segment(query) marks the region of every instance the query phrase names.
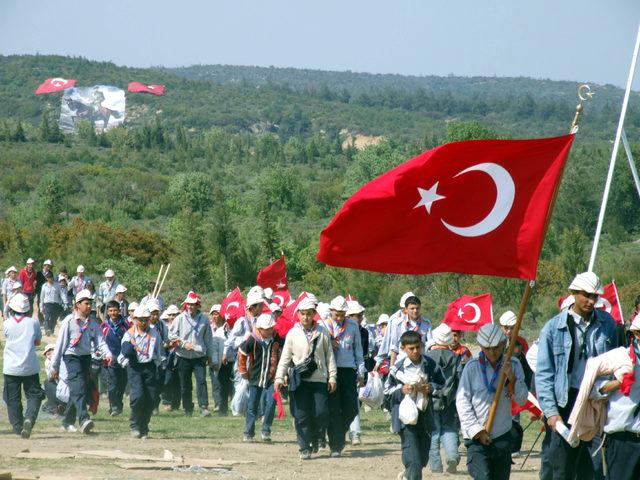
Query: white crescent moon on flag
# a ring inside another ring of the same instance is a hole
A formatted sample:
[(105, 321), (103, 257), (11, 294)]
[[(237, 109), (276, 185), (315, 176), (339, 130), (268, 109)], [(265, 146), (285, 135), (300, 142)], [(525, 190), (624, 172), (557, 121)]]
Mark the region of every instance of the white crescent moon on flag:
[(606, 312), (609, 313), (611, 312), (612, 306), (610, 302), (605, 298), (602, 297), (602, 295), (599, 299), (599, 301)]
[(513, 204), (515, 196), (515, 185), (512, 178), (507, 170), (501, 166), (494, 163), (483, 163), (468, 168), (455, 175), (454, 178), (466, 173), (473, 171), (480, 171), (485, 173), (490, 176), (494, 183), (497, 191), (496, 200), (492, 209), (486, 217), (476, 224), (466, 227), (461, 227), (452, 225), (441, 219), (442, 224), (449, 230), (458, 235), (466, 237), (476, 237), (484, 235), (494, 230), (500, 226), (509, 213)]
[[(280, 295), (274, 295), (274, 302), (278, 304), (281, 308), (283, 306), (284, 302), (284, 297)], [(276, 299), (280, 299), (279, 303), (278, 301), (277, 303)]]
[(59, 87), (67, 84), (68, 82), (69, 81), (63, 78), (54, 78), (51, 80), (51, 84), (57, 87)]
[[(464, 305), (463, 304), (463, 309), (468, 306), (474, 309), (474, 315), (473, 319), (469, 320), (463, 319), (466, 323), (476, 323), (480, 320), (481, 314), (481, 312), (479, 306), (475, 303), (471, 302)], [(462, 318), (461, 311), (459, 316)]]
[(227, 310), (229, 307), (236, 306), (234, 307), (239, 308), (239, 302), (237, 301), (232, 301), (234, 302), (230, 302), (227, 306)]

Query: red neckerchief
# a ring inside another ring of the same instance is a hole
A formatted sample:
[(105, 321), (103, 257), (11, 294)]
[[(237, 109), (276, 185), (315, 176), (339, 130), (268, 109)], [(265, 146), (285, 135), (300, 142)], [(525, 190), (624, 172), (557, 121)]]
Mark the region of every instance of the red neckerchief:
[(23, 315), (19, 316), (18, 315), (14, 315), (13, 318), (16, 322), (16, 323), (20, 323), (23, 319), (27, 317), (27, 315)]
[(418, 320), (415, 327), (411, 327), (410, 325), (410, 321), (412, 321), (407, 317), (405, 324), (406, 331), (412, 330), (412, 331), (417, 332), (421, 329), (420, 328), (422, 322), (422, 320), (420, 317)]
[(347, 326), (347, 319), (345, 318), (342, 323), (342, 324), (338, 329), (337, 333), (335, 333), (335, 325), (333, 321), (330, 322), (331, 326), (330, 328), (330, 332), (332, 339), (336, 340), (340, 340), (341, 338), (344, 334), (346, 330)]
[(632, 387), (635, 382), (635, 368), (637, 361), (637, 357), (635, 349), (635, 341), (633, 341), (629, 348), (629, 355), (631, 359), (633, 367), (632, 371), (624, 375), (621, 382), (620, 390), (625, 396), (629, 396)]
[(139, 345), (135, 340), (135, 337), (137, 329), (135, 327), (131, 327), (129, 331), (131, 338), (131, 343), (136, 351), (138, 353), (142, 355), (146, 358), (148, 358), (148, 354), (150, 346), (151, 334), (151, 328), (148, 326), (146, 335)]
[(299, 322), (297, 323), (305, 335), (308, 343), (311, 343), (314, 334), (317, 328), (317, 322), (314, 321), (311, 330), (307, 332), (304, 326)]
[(80, 329), (80, 332), (77, 337), (75, 337), (71, 343), (71, 347), (75, 347), (80, 341), (83, 335), (88, 328), (89, 326), (90, 320), (88, 316), (87, 318), (82, 326), (80, 324), (80, 319), (76, 317), (75, 319)]

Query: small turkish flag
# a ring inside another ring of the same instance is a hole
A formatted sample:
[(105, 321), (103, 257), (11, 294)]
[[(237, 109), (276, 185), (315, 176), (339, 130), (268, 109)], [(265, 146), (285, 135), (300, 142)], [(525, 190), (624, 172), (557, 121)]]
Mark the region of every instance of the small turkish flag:
[(475, 140), (446, 144), (423, 153), (366, 184), (347, 201), (320, 235), (319, 261), (331, 265), (379, 272), (405, 274), (422, 274), (438, 272), (454, 272), (534, 279), (554, 191), (560, 179), (574, 136), (570, 134), (561, 137), (524, 140)]
[[(620, 307), (619, 297), (615, 281), (603, 287), (605, 292), (599, 297), (595, 307), (596, 308), (603, 310), (612, 315), (617, 324), (624, 325), (624, 321)], [(563, 303), (570, 296), (560, 297), (557, 303), (560, 310), (562, 309)], [(568, 306), (574, 303), (572, 301)]]
[(128, 91), (135, 93), (149, 93), (160, 96), (164, 95), (164, 85), (146, 84), (138, 82), (132, 82), (128, 84)]
[(288, 284), (286, 270), (285, 257), (283, 256), (268, 266), (259, 271), (257, 277), (257, 284), (263, 288), (270, 288), (275, 291), (288, 289)]
[[(284, 338), (289, 331), (295, 324), (298, 320), (295, 310), (300, 301), (307, 297), (307, 292), (302, 292), (295, 301), (287, 305), (278, 319), (274, 328), (277, 333), (283, 338)], [(317, 322), (320, 320), (320, 316), (316, 313), (313, 320)]]
[(523, 411), (529, 411), (533, 415), (538, 417), (543, 415), (539, 405), (537, 398), (529, 391), (527, 401), (523, 405), (519, 405), (512, 401), (511, 410), (511, 415), (514, 416)]
[(492, 298), (490, 293), (474, 297), (464, 295), (449, 304), (448, 308), (443, 321), (453, 330), (477, 331), (482, 325), (493, 322), (492, 309)]
[(76, 79), (67, 79), (56, 77), (58, 78), (50, 78), (46, 80), (39, 86), (35, 92), (36, 95), (59, 92), (64, 90), (70, 88), (74, 87), (76, 83)]
[(239, 287), (237, 287), (228, 294), (221, 304), (220, 314), (224, 317), (229, 327), (232, 327), (236, 320), (244, 315), (244, 301)]

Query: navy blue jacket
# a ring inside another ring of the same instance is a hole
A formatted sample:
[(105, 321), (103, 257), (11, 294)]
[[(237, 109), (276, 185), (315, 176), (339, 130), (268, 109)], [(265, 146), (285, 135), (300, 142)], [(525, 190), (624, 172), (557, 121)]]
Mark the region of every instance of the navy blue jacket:
[(130, 326), (124, 317), (120, 316), (114, 324), (109, 318), (101, 324), (101, 328), (105, 342), (107, 345), (114, 359), (121, 353), (121, 343), (124, 335)]

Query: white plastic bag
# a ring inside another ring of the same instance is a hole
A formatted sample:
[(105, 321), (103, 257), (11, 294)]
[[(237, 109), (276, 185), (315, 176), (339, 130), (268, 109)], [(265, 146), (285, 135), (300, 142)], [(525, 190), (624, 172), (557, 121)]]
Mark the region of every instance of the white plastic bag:
[(231, 405), (232, 415), (235, 416), (244, 415), (247, 410), (249, 395), (249, 383), (247, 379), (242, 379), (238, 384), (236, 388), (234, 396), (232, 400)]
[(411, 395), (405, 394), (405, 395), (399, 407), (399, 418), (402, 423), (406, 425), (416, 425), (418, 418), (418, 409)]
[(364, 404), (368, 406), (372, 409), (378, 409), (382, 404), (384, 399), (383, 386), (382, 382), (378, 374), (374, 372), (369, 373), (367, 382), (365, 386), (359, 389), (359, 400)]

